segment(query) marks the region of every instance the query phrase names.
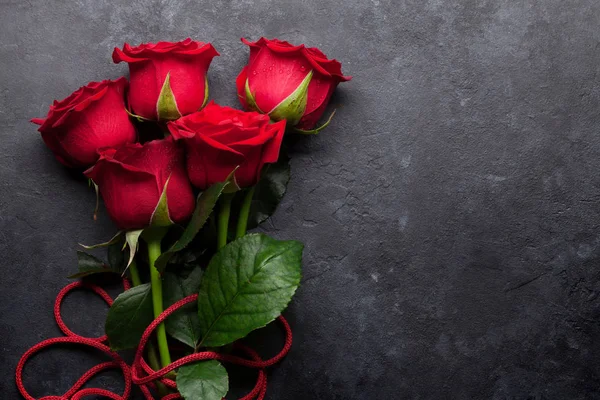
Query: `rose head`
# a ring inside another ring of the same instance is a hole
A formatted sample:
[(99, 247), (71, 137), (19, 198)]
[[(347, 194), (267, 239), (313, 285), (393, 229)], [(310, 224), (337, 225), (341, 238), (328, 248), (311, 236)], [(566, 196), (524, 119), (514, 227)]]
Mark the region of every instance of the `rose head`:
[(130, 143), (136, 141), (136, 131), (125, 109), (124, 96), (128, 81), (124, 77), (114, 81), (107, 80), (100, 82), (92, 82), (82, 87), (63, 100), (54, 102), (50, 107), (46, 118), (35, 118), (30, 121), (41, 126), (38, 129), (44, 141), (60, 162), (69, 167), (90, 167), (99, 157), (97, 150), (106, 147), (118, 147), (126, 143)]
[(206, 102), (208, 98), (208, 87), (206, 74), (213, 57), (220, 55), (210, 43), (206, 44), (188, 39), (176, 43), (168, 42), (148, 43), (133, 47), (126, 43), (122, 49), (115, 48), (112, 56), (115, 63), (124, 62), (129, 63), (130, 77), (129, 105), (131, 112), (148, 120), (172, 120), (199, 110)]
[(187, 116), (168, 124), (168, 128), (174, 138), (183, 140), (187, 149), (187, 170), (189, 178), (194, 186), (204, 189), (217, 182), (223, 182), (234, 169), (239, 166), (235, 173), (236, 182), (241, 187), (253, 186), (258, 182), (263, 164), (277, 162), (285, 128), (285, 121), (270, 123), (269, 117), (255, 112), (245, 112), (221, 106), (211, 102), (201, 111)]
[(191, 216), (195, 206), (195, 201), (191, 186), (186, 175), (183, 149), (170, 137), (163, 140), (156, 140), (143, 144), (128, 144), (118, 149), (105, 149), (96, 165), (86, 171), (85, 175), (93, 180), (98, 186), (109, 215), (122, 230), (142, 229), (151, 225), (157, 225), (155, 210), (159, 210), (158, 206), (166, 184), (166, 201), (168, 208), (168, 222), (182, 222)]
[(236, 81), (238, 95), (243, 106), (248, 109), (268, 114), (274, 120), (286, 119), (291, 126), (296, 126), (300, 129), (312, 129), (322, 116), (334, 90), (340, 82), (348, 81), (352, 78), (342, 75), (340, 63), (336, 60), (329, 60), (318, 48), (308, 48), (303, 45), (295, 46), (285, 41), (261, 38), (254, 43), (242, 38), (242, 42), (250, 47), (249, 63), (241, 71)]

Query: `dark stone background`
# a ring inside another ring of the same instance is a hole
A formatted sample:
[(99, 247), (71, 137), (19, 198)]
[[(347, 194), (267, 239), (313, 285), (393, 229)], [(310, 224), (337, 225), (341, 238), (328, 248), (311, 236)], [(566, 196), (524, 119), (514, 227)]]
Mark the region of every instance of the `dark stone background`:
[[(315, 46), (343, 62), (344, 72), (355, 78), (340, 87), (332, 103), (340, 108), (329, 130), (296, 144), (288, 196), (265, 230), (279, 238), (298, 238), (306, 243), (303, 285), (286, 313), (295, 328), (295, 346), (285, 361), (271, 371), (268, 399), (600, 399), (600, 275), (600, 177), (600, 93), (597, 76), (600, 66), (600, 3), (594, 0), (311, 0), (117, 1), (93, 0), (61, 1), (1, 0), (0, 5), (0, 122), (1, 386), (2, 399), (19, 399), (12, 377), (18, 358), (31, 344), (59, 334), (51, 312), (56, 293), (69, 281), (64, 277), (76, 267), (76, 242), (93, 243), (107, 239), (116, 230), (104, 214), (96, 224), (91, 218), (95, 195), (55, 161), (28, 119), (44, 116), (52, 99), (64, 97), (88, 81), (125, 75), (127, 66), (111, 64), (111, 49), (124, 43), (192, 38), (212, 42), (223, 56), (215, 59), (209, 74), (213, 100), (237, 107), (234, 79), (247, 58), (247, 49), (238, 38), (278, 37)], [(39, 355), (26, 369), (26, 382), (34, 396), (63, 393), (80, 373), (99, 359), (70, 347)], [(65, 318), (81, 333), (100, 334), (105, 307), (91, 295), (77, 292), (65, 305)], [(275, 330), (255, 340), (274, 351), (280, 340)], [(120, 388), (119, 374), (101, 377), (99, 385)], [(241, 394), (252, 376), (232, 379)]]

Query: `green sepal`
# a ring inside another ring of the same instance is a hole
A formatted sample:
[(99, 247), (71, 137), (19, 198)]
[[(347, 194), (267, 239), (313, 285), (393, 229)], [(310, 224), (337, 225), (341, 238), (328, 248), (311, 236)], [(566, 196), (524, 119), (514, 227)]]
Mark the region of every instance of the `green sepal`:
[(318, 127), (310, 130), (304, 130), (296, 128), (293, 128), (293, 131), (296, 133), (308, 135), (315, 135), (317, 134), (328, 126), (332, 120), (332, 119), (335, 114), (336, 110), (334, 110), (329, 117), (325, 123)]
[(88, 184), (89, 186), (94, 188), (96, 197), (96, 202), (94, 210), (93, 216), (94, 222), (95, 220), (96, 222), (99, 209), (99, 196), (100, 198), (99, 188), (97, 184), (90, 178), (88, 180)]
[(151, 120), (138, 115), (134, 114), (126, 108), (125, 109), (125, 110), (129, 116), (136, 119), (137, 121), (142, 122), (154, 122)]
[(205, 107), (209, 100), (209, 90), (208, 79), (206, 75), (205, 78), (205, 95), (203, 103), (201, 107), (199, 108), (201, 109)]
[(307, 102), (308, 88), (313, 75), (312, 69), (306, 76), (298, 87), (291, 94), (268, 113), (272, 120), (279, 121), (284, 119), (288, 121), (289, 125), (293, 126), (297, 124), (305, 113)]
[(157, 112), (158, 120), (175, 120), (181, 117), (181, 115), (177, 107), (176, 101), (170, 85), (170, 71), (166, 77), (159, 96), (157, 103)]
[(118, 231), (109, 241), (102, 243), (94, 245), (85, 245), (80, 243), (79, 245), (88, 250), (105, 247), (107, 247), (113, 244), (118, 242), (120, 238), (123, 233), (123, 231)]
[(260, 113), (265, 114), (258, 106), (256, 103), (255, 99), (249, 87), (249, 81), (250, 80), (246, 79), (245, 88), (246, 99), (245, 100), (247, 105), (249, 109)]
[(228, 391), (229, 387), (229, 381), (226, 369), (216, 360), (208, 360), (186, 365), (179, 368), (176, 379), (177, 389), (181, 395), (186, 400), (220, 400), (224, 398)]
[(170, 179), (170, 175), (166, 181), (161, 195), (153, 213), (150, 222), (150, 226), (164, 227), (173, 225), (173, 221), (170, 219), (168, 206), (167, 193), (167, 189)]
[(137, 251), (139, 240), (140, 235), (142, 234), (143, 230), (134, 230), (126, 232), (126, 244), (129, 248), (130, 255), (125, 269), (126, 270), (132, 262), (134, 258)]
[(156, 269), (162, 274), (170, 258), (176, 253), (184, 249), (194, 238), (207, 221), (211, 214), (219, 198), (227, 186), (234, 184), (234, 169), (224, 182), (216, 183), (204, 191), (199, 195), (196, 203), (196, 207), (188, 224), (181, 236), (168, 250), (162, 253), (155, 263)]
[(239, 164), (232, 173), (228, 176), (227, 180), (229, 184), (223, 188), (223, 193), (228, 194), (235, 193), (241, 190), (241, 188), (237, 182), (236, 178), (235, 177), (235, 171), (239, 168)]

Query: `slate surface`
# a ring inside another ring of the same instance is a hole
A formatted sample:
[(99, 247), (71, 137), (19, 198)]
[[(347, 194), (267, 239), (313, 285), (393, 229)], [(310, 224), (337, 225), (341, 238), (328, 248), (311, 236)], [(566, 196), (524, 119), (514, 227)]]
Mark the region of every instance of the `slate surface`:
[[(338, 90), (333, 102), (340, 108), (329, 130), (295, 145), (290, 192), (266, 230), (277, 237), (300, 239), (306, 243), (303, 284), (287, 313), (295, 330), (295, 346), (285, 361), (271, 372), (268, 399), (600, 399), (600, 276), (600, 199), (599, 78), (600, 3), (593, 0), (354, 0), (334, 1), (135, 1), (113, 0), (43, 1), (1, 0), (0, 5), (0, 248), (2, 272), (0, 298), (1, 398), (19, 399), (12, 377), (18, 358), (31, 344), (59, 334), (52, 317), (52, 301), (75, 267), (76, 242), (94, 243), (109, 238), (115, 229), (104, 214), (96, 224), (91, 221), (94, 194), (53, 159), (28, 119), (43, 116), (52, 100), (64, 97), (87, 81), (122, 76), (128, 67), (110, 63), (111, 48), (130, 42), (183, 39), (188, 36), (213, 43), (222, 54), (214, 61), (209, 74), (212, 98), (223, 104), (237, 105), (234, 80), (248, 55), (239, 38), (277, 37), (316, 46), (343, 62), (343, 70), (355, 79)], [(33, 395), (60, 394), (96, 359), (70, 347), (38, 356), (26, 369), (26, 382)], [(65, 305), (66, 320), (80, 333), (100, 334), (105, 307), (89, 294), (77, 293)], [(98, 385), (119, 389), (121, 384), (118, 374), (102, 377)], [(279, 339), (275, 331), (257, 341), (274, 351)], [(240, 394), (253, 377), (233, 379)], [(92, 311), (77, 314), (87, 304)]]

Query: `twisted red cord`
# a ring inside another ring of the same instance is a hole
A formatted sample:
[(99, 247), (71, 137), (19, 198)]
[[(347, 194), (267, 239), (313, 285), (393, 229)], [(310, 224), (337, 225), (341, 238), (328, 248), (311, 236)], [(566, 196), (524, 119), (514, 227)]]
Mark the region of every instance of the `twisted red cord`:
[[(239, 400), (264, 400), (267, 388), (267, 379), (265, 369), (280, 361), (289, 352), (292, 342), (292, 334), (290, 326), (282, 315), (278, 319), (286, 334), (284, 347), (275, 357), (263, 361), (256, 351), (238, 342), (234, 343), (235, 348), (248, 356), (248, 358), (208, 351), (188, 355), (157, 371), (153, 370), (143, 358), (144, 349), (153, 331), (169, 316), (183, 306), (197, 300), (197, 295), (186, 297), (166, 309), (145, 331), (138, 346), (133, 364), (129, 366), (119, 355), (103, 343), (107, 340), (106, 335), (96, 338), (86, 338), (71, 331), (64, 322), (61, 315), (61, 305), (66, 295), (76, 289), (83, 288), (91, 290), (100, 296), (110, 307), (114, 301), (106, 291), (98, 286), (81, 282), (74, 282), (63, 288), (57, 296), (54, 306), (54, 315), (59, 328), (66, 336), (44, 340), (29, 349), (21, 358), (16, 369), (16, 384), (21, 395), (28, 400), (37, 400), (25, 390), (22, 377), (25, 364), (34, 354), (52, 345), (69, 343), (92, 347), (108, 355), (113, 360), (96, 365), (81, 376), (73, 386), (62, 396), (44, 396), (38, 400), (79, 400), (93, 395), (115, 400), (127, 400), (131, 394), (132, 384), (138, 385), (147, 400), (155, 400), (150, 389), (156, 389), (155, 382), (159, 381), (172, 389), (176, 389), (176, 382), (164, 376), (171, 371), (184, 365), (203, 360), (218, 360), (251, 368), (258, 369), (258, 376), (255, 388)], [(86, 383), (96, 375), (108, 369), (121, 369), (125, 383), (124, 394), (117, 394), (107, 390), (98, 388), (82, 388)], [(178, 392), (163, 396), (161, 400), (173, 400), (182, 398)], [(130, 288), (129, 282), (124, 278), (123, 285), (125, 290)]]

